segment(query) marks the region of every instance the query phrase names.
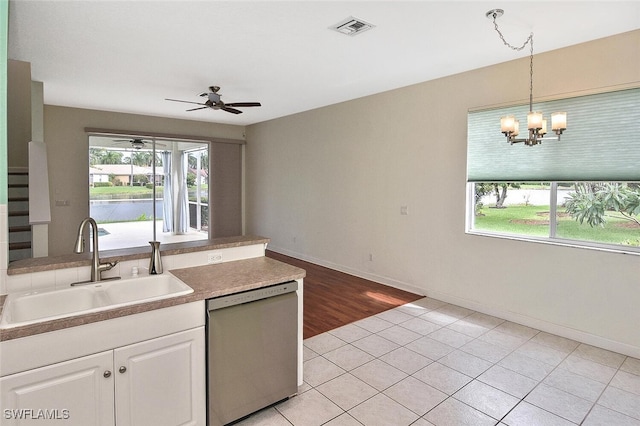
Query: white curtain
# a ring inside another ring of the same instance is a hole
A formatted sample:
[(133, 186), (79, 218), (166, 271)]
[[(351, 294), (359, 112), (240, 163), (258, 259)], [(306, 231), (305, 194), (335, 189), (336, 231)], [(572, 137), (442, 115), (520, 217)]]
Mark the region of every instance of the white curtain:
[(162, 159), (164, 179), (163, 200), (163, 232), (171, 232), (174, 230), (173, 219), (173, 195), (171, 173), (172, 168), (171, 165), (171, 152), (167, 151), (162, 151)]
[(173, 174), (176, 179), (176, 186), (174, 194), (176, 194), (176, 198), (174, 213), (175, 214), (174, 221), (175, 226), (174, 233), (179, 234), (183, 234), (188, 232), (190, 223), (188, 200), (187, 178), (188, 164), (188, 155), (183, 151), (174, 152), (174, 159), (176, 159), (176, 166)]

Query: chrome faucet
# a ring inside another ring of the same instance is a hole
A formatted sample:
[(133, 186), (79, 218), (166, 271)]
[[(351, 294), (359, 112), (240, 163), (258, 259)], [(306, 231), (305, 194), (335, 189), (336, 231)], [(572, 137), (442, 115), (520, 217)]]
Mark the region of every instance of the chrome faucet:
[[(71, 284), (72, 286), (91, 282), (96, 282), (104, 280), (101, 276), (101, 272), (112, 269), (118, 262), (118, 261), (113, 262), (101, 263), (99, 259), (98, 240), (98, 230), (97, 225), (94, 219), (90, 217), (88, 217), (81, 222), (79, 229), (74, 252), (78, 254), (83, 253), (85, 248), (84, 232), (87, 225), (90, 224), (92, 228), (93, 248), (91, 270), (91, 280), (84, 282)], [(108, 278), (111, 279), (117, 279), (121, 277)]]

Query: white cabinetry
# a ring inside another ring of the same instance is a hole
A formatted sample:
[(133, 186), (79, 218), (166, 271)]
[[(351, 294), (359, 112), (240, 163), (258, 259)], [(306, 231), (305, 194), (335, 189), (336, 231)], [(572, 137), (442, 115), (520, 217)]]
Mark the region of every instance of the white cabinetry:
[(2, 392), (2, 425), (31, 425), (66, 424), (94, 426), (114, 425), (114, 394), (113, 377), (107, 378), (103, 376), (107, 371), (111, 371), (113, 363), (113, 351), (108, 351), (0, 378), (0, 388)]
[(59, 424), (85, 426), (119, 426), (140, 425), (175, 426), (180, 425), (205, 426), (206, 419), (204, 327), (193, 329), (98, 353), (6, 376), (0, 379), (2, 415), (1, 425), (34, 424), (40, 425)]
[(205, 425), (206, 405), (204, 327), (120, 348), (114, 351), (114, 358), (116, 424), (120, 426), (149, 425), (165, 426), (190, 425)]

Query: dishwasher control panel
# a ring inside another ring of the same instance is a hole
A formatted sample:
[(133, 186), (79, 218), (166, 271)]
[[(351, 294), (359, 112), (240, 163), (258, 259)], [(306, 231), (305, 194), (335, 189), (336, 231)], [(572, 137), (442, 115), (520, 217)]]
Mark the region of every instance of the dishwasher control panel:
[(298, 285), (297, 281), (290, 281), (288, 282), (274, 285), (225, 296), (209, 299), (207, 301), (207, 308), (209, 311), (251, 302), (288, 293), (294, 292), (298, 289)]

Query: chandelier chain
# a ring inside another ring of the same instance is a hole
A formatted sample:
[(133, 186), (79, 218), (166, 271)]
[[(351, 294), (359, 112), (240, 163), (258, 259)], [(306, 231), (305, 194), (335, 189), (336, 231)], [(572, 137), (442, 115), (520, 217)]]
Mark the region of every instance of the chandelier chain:
[(522, 46), (518, 47), (514, 46), (507, 42), (504, 36), (501, 31), (500, 31), (496, 20), (497, 16), (495, 13), (493, 16), (493, 22), (495, 30), (504, 44), (505, 45), (513, 50), (519, 51), (523, 50), (526, 46), (527, 44), (531, 43), (531, 47), (532, 49), (533, 39), (533, 33), (530, 33), (529, 37), (528, 37), (522, 45)]
[(529, 43), (530, 47), (530, 92), (529, 101), (530, 111), (532, 111), (533, 97), (533, 32), (531, 32), (529, 36), (521, 46), (516, 46), (512, 45), (506, 41), (505, 37), (499, 29), (499, 28), (496, 20), (497, 16), (494, 12), (493, 16), (493, 20), (494, 28), (504, 45), (515, 51), (520, 51), (524, 49)]

